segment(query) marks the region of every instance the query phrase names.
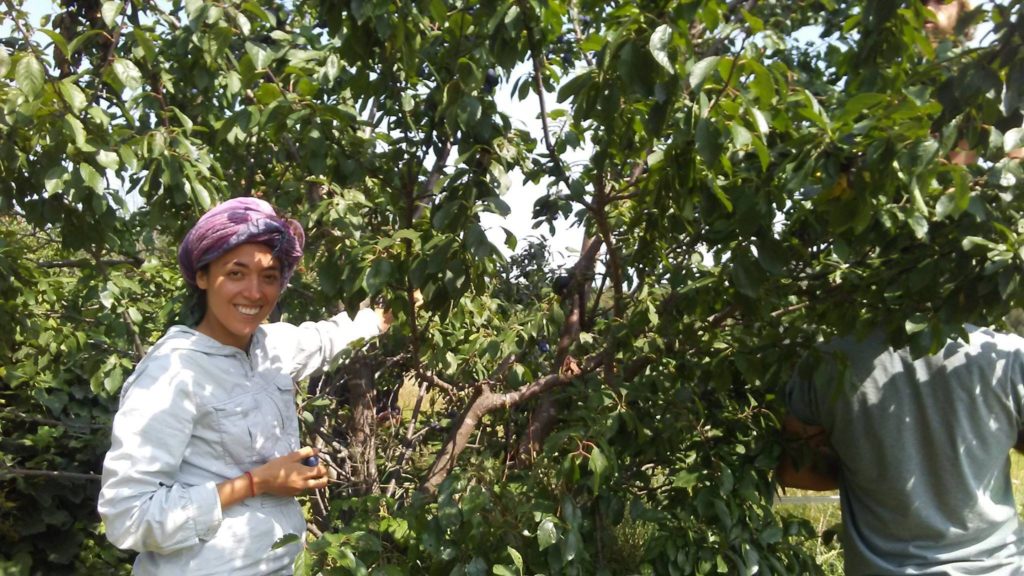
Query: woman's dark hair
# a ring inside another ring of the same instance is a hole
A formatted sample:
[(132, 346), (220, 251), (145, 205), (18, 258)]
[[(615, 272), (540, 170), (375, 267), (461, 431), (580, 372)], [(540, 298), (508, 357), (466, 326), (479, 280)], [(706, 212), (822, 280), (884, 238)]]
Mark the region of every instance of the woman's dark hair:
[(187, 291), (181, 311), (180, 316), (180, 322), (185, 325), (194, 328), (201, 322), (206, 312), (207, 306), (207, 298), (206, 291), (198, 288), (194, 288), (190, 286)]

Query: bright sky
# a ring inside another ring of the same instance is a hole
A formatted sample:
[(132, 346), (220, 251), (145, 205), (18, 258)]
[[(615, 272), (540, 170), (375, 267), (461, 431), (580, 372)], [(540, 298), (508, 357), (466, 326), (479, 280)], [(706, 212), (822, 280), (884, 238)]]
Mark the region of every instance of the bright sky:
[[(575, 261), (583, 238), (583, 230), (577, 227), (571, 229), (566, 221), (556, 222), (554, 236), (549, 235), (546, 224), (534, 230), (532, 217), (534, 201), (545, 193), (545, 184), (525, 183), (521, 172), (517, 170), (509, 174), (510, 186), (503, 198), (510, 208), (510, 215), (505, 219), (493, 214), (483, 214), (481, 221), (492, 243), (501, 248), (506, 255), (510, 252), (505, 248), (505, 234), (501, 228), (509, 229), (519, 240), (519, 247), (525, 246), (527, 237), (547, 238), (554, 266), (572, 265)], [(514, 70), (509, 81), (505, 81), (495, 90), (495, 99), (498, 109), (510, 117), (514, 126), (528, 131), (538, 143), (538, 151), (543, 150), (543, 126), (541, 121), (539, 100), (534, 92), (525, 100), (521, 101), (511, 92), (514, 79), (529, 73), (531, 66), (523, 63)], [(588, 160), (590, 155), (589, 146), (564, 154), (562, 160), (568, 165)], [(545, 105), (549, 114), (556, 109), (565, 107), (557, 104), (555, 94), (545, 94)], [(548, 124), (552, 130), (557, 130), (558, 125)]]

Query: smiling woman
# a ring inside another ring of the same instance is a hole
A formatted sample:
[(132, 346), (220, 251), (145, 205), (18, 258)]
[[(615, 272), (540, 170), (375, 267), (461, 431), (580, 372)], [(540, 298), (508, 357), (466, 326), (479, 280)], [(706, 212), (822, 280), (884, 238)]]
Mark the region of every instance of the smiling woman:
[(305, 237), (297, 222), (278, 217), (269, 203), (251, 198), (238, 198), (219, 205), (204, 215), (183, 240), (178, 255), (183, 278), (199, 296), (201, 318), (196, 327), (174, 326), (152, 348), (123, 387), (120, 406), (113, 423), (112, 444), (104, 462), (103, 483), (98, 505), (109, 539), (119, 547), (139, 550), (134, 572), (149, 574), (254, 574), (289, 573), (301, 543), (272, 548), (283, 535), (305, 533), (305, 521), (294, 495), (326, 485), (326, 470), (316, 462), (306, 462), (316, 453), (311, 447), (300, 447), (294, 395), (296, 384), (331, 363), (354, 340), (375, 335), (388, 328), (391, 317), (382, 311), (365, 310), (352, 319), (343, 314), (322, 322), (265, 324), (301, 257)]

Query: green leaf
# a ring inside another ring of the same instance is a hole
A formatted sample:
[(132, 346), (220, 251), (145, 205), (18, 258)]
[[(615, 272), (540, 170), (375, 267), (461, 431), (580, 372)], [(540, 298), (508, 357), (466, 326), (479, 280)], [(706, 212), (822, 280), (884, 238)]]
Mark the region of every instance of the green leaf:
[(101, 7), (101, 13), (103, 20), (107, 27), (112, 29), (116, 27), (116, 20), (123, 8), (123, 4), (121, 1), (113, 0), (106, 0)]
[(79, 171), (86, 185), (90, 187), (98, 193), (102, 193), (104, 189), (103, 177), (89, 164), (83, 163), (79, 165)]
[(505, 235), (505, 246), (510, 250), (514, 252), (518, 244), (518, 240), (513, 232), (506, 228), (502, 227)]
[(326, 58), (324, 68), (324, 72), (331, 83), (338, 79), (341, 69), (341, 64), (337, 55), (333, 53)]
[(44, 186), (48, 194), (51, 195), (57, 192), (62, 191), (66, 183), (68, 175), (67, 169), (63, 166), (58, 164), (48, 171), (44, 179)]
[(576, 529), (572, 529), (567, 533), (563, 542), (562, 551), (562, 560), (566, 563), (572, 562), (577, 556), (581, 547), (581, 539), (579, 533)]
[(744, 65), (753, 72), (753, 77), (749, 84), (749, 88), (753, 94), (757, 99), (760, 106), (768, 108), (772, 106), (775, 99), (776, 93), (775, 85), (769, 70), (755, 60), (747, 60)]
[(700, 476), (698, 473), (687, 470), (684, 470), (673, 477), (673, 487), (688, 489), (696, 485)]
[(671, 26), (667, 24), (662, 24), (653, 32), (649, 41), (649, 48), (656, 62), (660, 65), (670, 74), (675, 74), (675, 70), (669, 55), (668, 50), (672, 43), (673, 33)]
[(467, 132), (472, 131), (481, 118), (481, 107), (479, 99), (472, 96), (466, 96), (458, 101), (456, 108), (456, 115), (460, 126)]
[(70, 115), (64, 115), (64, 121), (70, 130), (75, 144), (80, 147), (86, 142), (86, 132), (83, 124), (77, 117)]
[(203, 184), (192, 174), (189, 179), (189, 184), (193, 197), (200, 208), (205, 211), (209, 209), (212, 205), (212, 201), (209, 192)]
[(291, 533), (283, 536), (273, 543), (271, 550), (276, 550), (300, 541), (300, 536), (297, 534)]
[(749, 130), (737, 123), (730, 124), (730, 129), (732, 136), (733, 143), (736, 149), (743, 149), (750, 145), (752, 141), (752, 135)]
[(691, 70), (689, 76), (689, 83), (691, 87), (695, 88), (699, 86), (716, 67), (721, 59), (721, 56), (711, 56), (703, 59), (696, 63)]
[(190, 20), (196, 17), (197, 13), (201, 10), (205, 3), (203, 0), (185, 0), (185, 6), (186, 14)]
[(4, 77), (10, 69), (10, 58), (5, 47), (0, 46), (0, 77)]
[(259, 103), (265, 105), (270, 105), (283, 97), (283, 93), (281, 89), (276, 83), (267, 82), (260, 85), (260, 86), (256, 91), (256, 98)]
[(764, 21), (752, 14), (742, 7), (741, 12), (744, 19), (750, 28), (751, 32), (756, 33), (762, 32), (764, 29)]
[(721, 140), (721, 135), (717, 126), (714, 122), (702, 117), (698, 121), (696, 135), (697, 151), (705, 163), (710, 168), (717, 167), (720, 163), (720, 156), (723, 148)]
[(181, 110), (176, 107), (171, 106), (170, 108), (177, 118), (179, 122), (183, 128), (186, 134), (190, 134), (192, 130), (193, 126), (192, 120), (185, 115)]
[(116, 170), (119, 165), (119, 156), (113, 152), (105, 150), (99, 150), (96, 155), (96, 160), (101, 166), (110, 170)]
[(507, 550), (520, 574), (522, 574), (524, 568), (524, 564), (523, 559), (520, 553), (515, 549), (510, 546), (507, 546)]
[(545, 517), (538, 527), (537, 534), (537, 538), (540, 550), (544, 550), (558, 541), (558, 530), (552, 517)]
[(309, 548), (303, 547), (300, 552), (296, 557), (293, 564), (293, 576), (309, 576), (314, 562), (313, 556)]
[(225, 74), (224, 79), (225, 86), (227, 90), (228, 95), (237, 95), (241, 90), (241, 77), (236, 71), (232, 70)]
[(105, 308), (110, 309), (113, 307), (114, 303), (115, 295), (108, 287), (100, 292), (99, 298), (101, 303)]
[(117, 78), (129, 89), (136, 89), (143, 85), (143, 79), (140, 71), (132, 61), (122, 58), (115, 58), (112, 67)]
[(46, 29), (38, 30), (49, 37), (64, 56), (67, 56), (68, 52), (68, 44), (64, 37), (60, 34), (52, 30)]
[(251, 59), (254, 67), (258, 70), (265, 69), (272, 59), (272, 55), (264, 45), (249, 41), (247, 41), (244, 46), (247, 53)]
[(905, 321), (905, 331), (908, 336), (919, 332), (928, 327), (928, 318), (922, 314), (914, 314)]
[(594, 475), (592, 488), (595, 493), (597, 493), (603, 475), (608, 468), (608, 460), (599, 448), (594, 447), (589, 457), (588, 468)]
[(68, 54), (69, 56), (76, 53), (87, 40), (95, 36), (105, 35), (103, 31), (96, 29), (91, 29), (81, 34), (72, 40), (68, 45)]
[(750, 113), (754, 120), (758, 130), (762, 137), (767, 137), (769, 134), (769, 125), (763, 113), (759, 110), (755, 108), (751, 108)]
[(594, 79), (593, 71), (588, 70), (581, 73), (564, 83), (559, 89), (557, 93), (557, 102), (562, 103), (580, 94), (585, 88), (593, 83)]
[(824, 110), (818, 102), (814, 95), (805, 90), (802, 95), (804, 104), (799, 110), (800, 114), (813, 122), (820, 127), (826, 130), (830, 129), (830, 123)]
[(394, 273), (394, 266), (389, 260), (383, 259), (377, 259), (371, 265), (364, 278), (363, 286), (370, 296), (374, 296), (382, 292), (382, 291), (391, 280)]
[(252, 26), (250, 20), (241, 12), (232, 10), (235, 22), (240, 32), (242, 37), (246, 37), (251, 34)]
[(70, 79), (66, 78), (59, 82), (58, 88), (62, 97), (68, 104), (71, 108), (73, 113), (78, 114), (85, 108), (88, 103), (87, 99), (83, 91), (73, 82)]
[(517, 573), (510, 568), (504, 565), (497, 564), (492, 567), (492, 574), (499, 576), (518, 576)]
[(33, 54), (25, 54), (18, 63), (15, 70), (15, 80), (20, 90), (27, 96), (32, 99), (37, 98), (42, 91), (44, 80), (44, 71), (42, 66)]
[(837, 117), (837, 121), (850, 121), (859, 116), (868, 112), (874, 107), (887, 102), (890, 97), (886, 94), (872, 93), (859, 93), (846, 101), (841, 112)]
[(986, 239), (974, 236), (967, 236), (962, 240), (961, 245), (964, 251), (970, 251), (978, 249), (983, 249), (983, 251), (994, 250), (1001, 250), (1003, 247), (992, 242)]

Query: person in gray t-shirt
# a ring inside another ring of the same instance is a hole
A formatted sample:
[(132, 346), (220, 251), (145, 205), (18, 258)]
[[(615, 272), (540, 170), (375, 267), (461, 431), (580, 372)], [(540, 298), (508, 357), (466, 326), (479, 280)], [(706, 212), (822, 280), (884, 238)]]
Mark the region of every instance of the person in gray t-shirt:
[(824, 344), (805, 357), (788, 385), (786, 400), (790, 412), (785, 421), (787, 448), (777, 471), (780, 485), (811, 490), (840, 489), (843, 523), (842, 540), (847, 575), (876, 574), (1024, 575), (1024, 533), (1012, 494), (1009, 453), (1012, 447), (1022, 451), (1021, 432), (1024, 427), (1024, 338), (968, 326), (969, 341), (950, 340), (938, 353), (914, 359), (908, 349), (892, 349), (880, 333), (863, 340), (844, 338)]

